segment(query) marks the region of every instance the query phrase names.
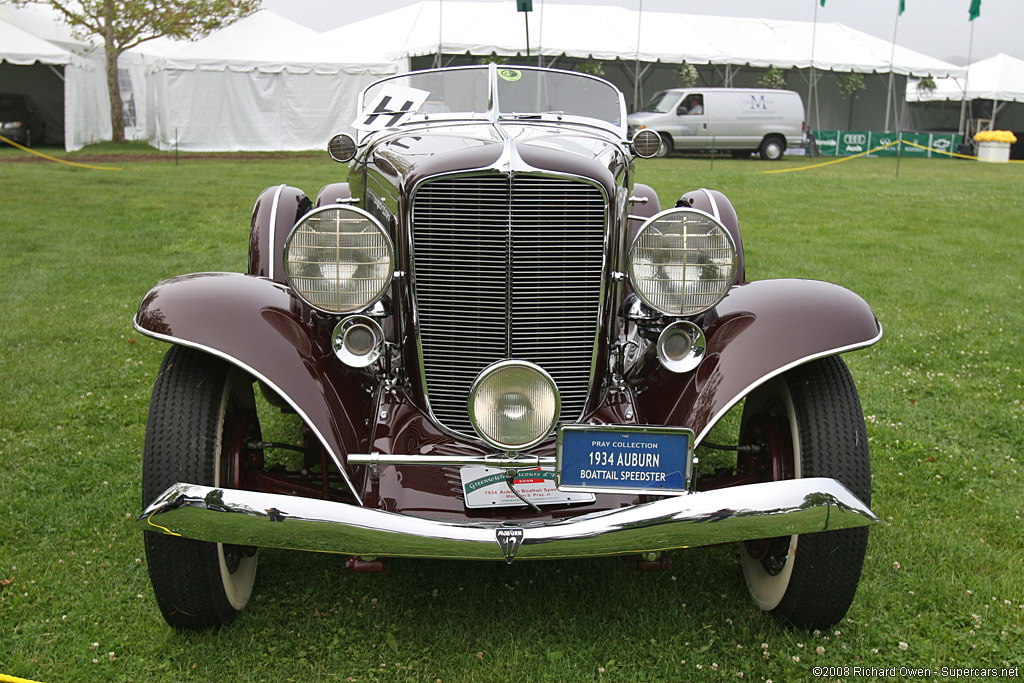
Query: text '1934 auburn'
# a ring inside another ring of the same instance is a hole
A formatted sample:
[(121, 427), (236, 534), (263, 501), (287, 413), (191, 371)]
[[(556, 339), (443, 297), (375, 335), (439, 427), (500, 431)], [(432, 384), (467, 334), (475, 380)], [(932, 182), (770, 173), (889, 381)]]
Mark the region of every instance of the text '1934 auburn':
[[(822, 628), (844, 617), (858, 585), (870, 523), (870, 462), (864, 421), (854, 383), (839, 354), (876, 343), (882, 331), (870, 307), (856, 294), (827, 282), (791, 279), (746, 281), (740, 227), (733, 207), (722, 193), (697, 188), (663, 211), (653, 190), (635, 182), (634, 159), (658, 152), (657, 134), (642, 130), (627, 141), (625, 98), (613, 85), (582, 73), (495, 65), (412, 72), (375, 82), (361, 93), (355, 137), (339, 134), (328, 145), (332, 158), (349, 163), (347, 182), (327, 184), (314, 199), (285, 184), (262, 192), (252, 213), (248, 273), (193, 273), (163, 281), (146, 295), (134, 320), (139, 332), (171, 344), (156, 381), (146, 429), (141, 526), (154, 593), (169, 624), (195, 629), (224, 623), (247, 604), (261, 547), (342, 553), (356, 569), (375, 569), (387, 557), (470, 559), (504, 562), (623, 555), (645, 568), (663, 565), (669, 549), (736, 542), (750, 594), (760, 608), (805, 628)], [(291, 443), (262, 441), (255, 392), (302, 423)], [(738, 434), (726, 445), (707, 443), (709, 430), (742, 401)], [(729, 466), (698, 473), (696, 447), (724, 448)], [(298, 451), (294, 468), (269, 463), (275, 449)]]

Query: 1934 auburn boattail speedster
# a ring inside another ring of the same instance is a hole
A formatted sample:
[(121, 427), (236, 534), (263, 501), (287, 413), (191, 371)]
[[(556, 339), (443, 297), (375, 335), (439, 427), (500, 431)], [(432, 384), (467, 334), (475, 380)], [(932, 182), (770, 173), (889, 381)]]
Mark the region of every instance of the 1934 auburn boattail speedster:
[[(663, 211), (653, 189), (634, 182), (634, 158), (655, 155), (661, 141), (644, 129), (627, 141), (624, 96), (608, 82), (576, 72), (494, 65), (415, 72), (378, 81), (362, 92), (355, 136), (337, 135), (328, 146), (333, 158), (349, 163), (347, 183), (327, 184), (313, 199), (285, 184), (262, 191), (252, 213), (248, 273), (199, 273), (170, 278), (147, 293), (134, 321), (139, 332), (171, 343), (154, 388), (145, 440), (142, 527), (153, 590), (169, 624), (198, 629), (223, 623), (244, 607), (252, 589), (259, 546), (346, 554), (356, 568), (375, 568), (388, 556), (512, 561), (626, 555), (645, 567), (658, 566), (671, 549), (736, 541), (750, 592), (759, 607), (801, 627), (824, 627), (843, 617), (857, 589), (870, 523), (870, 453), (855, 384), (838, 354), (876, 343), (882, 331), (870, 307), (854, 293), (827, 282), (789, 279), (747, 282), (738, 216), (724, 194), (697, 188)], [(723, 416), (742, 401), (739, 431), (727, 466), (699, 473), (695, 451)], [(291, 444), (263, 442), (255, 406), (255, 387), (275, 406), (298, 415), (303, 426)], [(301, 451), (301, 464), (291, 469), (267, 463), (275, 447)]]

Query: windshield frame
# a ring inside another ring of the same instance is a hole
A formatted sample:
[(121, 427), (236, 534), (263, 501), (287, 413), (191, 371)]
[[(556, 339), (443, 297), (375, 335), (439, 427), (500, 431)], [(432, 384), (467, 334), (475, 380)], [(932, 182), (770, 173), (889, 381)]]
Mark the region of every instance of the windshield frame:
[[(485, 121), (493, 123), (518, 121), (563, 122), (599, 128), (612, 132), (621, 139), (626, 140), (627, 124), (627, 113), (624, 95), (615, 85), (602, 78), (578, 72), (540, 67), (513, 65), (498, 65), (491, 63), (487, 65), (471, 65), (404, 72), (377, 80), (363, 88), (359, 95), (357, 105), (357, 120), (366, 113), (365, 104), (368, 91), (386, 82), (420, 75), (473, 70), (487, 70), (488, 103), (486, 112), (415, 113), (393, 126), (386, 127), (381, 130), (390, 130), (414, 124), (419, 125), (432, 122)], [(498, 100), (498, 68), (513, 68), (519, 71), (541, 72), (567, 75), (597, 81), (616, 93), (619, 107), (619, 124), (588, 116), (561, 112), (502, 112)], [(363, 130), (356, 128), (357, 138), (360, 142), (380, 130)]]

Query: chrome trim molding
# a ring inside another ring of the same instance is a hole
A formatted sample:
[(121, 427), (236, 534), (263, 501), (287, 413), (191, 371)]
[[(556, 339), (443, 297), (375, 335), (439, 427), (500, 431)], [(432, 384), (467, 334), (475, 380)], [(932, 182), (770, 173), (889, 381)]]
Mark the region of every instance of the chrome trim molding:
[(705, 427), (696, 437), (695, 446), (699, 445), (700, 443), (723, 416), (734, 406), (756, 388), (773, 378), (797, 366), (822, 358), (868, 347), (878, 342), (883, 337), (883, 329), (881, 323), (878, 323), (879, 330), (877, 335), (872, 339), (862, 342), (824, 351), (801, 358), (764, 375), (741, 391), (711, 418)]
[(353, 496), (360, 506), (364, 504), (357, 489), (349, 477), (342, 460), (328, 445), (323, 435), (294, 401), (273, 382), (257, 370), (226, 353), (210, 347), (179, 338), (154, 332), (140, 326), (136, 314), (133, 318), (133, 327), (140, 333), (152, 338), (173, 344), (177, 344), (205, 352), (227, 361), (238, 367), (273, 389), (275, 393), (286, 401), (316, 436), (335, 464)]
[(359, 465), (404, 465), (451, 466), (477, 466), (523, 468), (531, 468), (541, 466), (553, 466), (557, 463), (555, 456), (508, 455), (500, 454), (486, 456), (470, 455), (432, 455), (410, 454), (384, 454), (374, 452), (366, 454), (348, 454), (348, 463)]
[(712, 210), (712, 214), (715, 219), (721, 223), (720, 211), (716, 201), (713, 195), (709, 190), (705, 188), (701, 188), (701, 190), (709, 200)]
[(268, 275), (271, 280), (275, 279), (276, 244), (276, 226), (279, 201), (281, 195), (286, 186), (285, 184), (280, 184), (277, 189), (272, 202), (269, 229), (269, 250), (270, 254), (269, 259)]
[(178, 483), (166, 490), (135, 522), (141, 529), (215, 542), (357, 555), (506, 560), (495, 534), (498, 528), (521, 528), (524, 532), (517, 558), (544, 559), (630, 554), (865, 526), (879, 521), (869, 508), (838, 481), (825, 478), (809, 478), (747, 485), (657, 500), (652, 502), (565, 519), (507, 525), (498, 520), (465, 522), (439, 521), (346, 504), (306, 498)]

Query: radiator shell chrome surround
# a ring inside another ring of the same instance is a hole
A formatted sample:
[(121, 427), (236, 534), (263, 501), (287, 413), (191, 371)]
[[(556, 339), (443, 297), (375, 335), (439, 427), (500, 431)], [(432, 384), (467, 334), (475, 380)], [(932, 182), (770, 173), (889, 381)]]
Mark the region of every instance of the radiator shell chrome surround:
[[(465, 425), (451, 425), (452, 418), (435, 409), (440, 402), (432, 401), (428, 381), (428, 366), (424, 351), (419, 280), (420, 276), (416, 264), (416, 230), (415, 211), (422, 188), (437, 182), (473, 178), (504, 179), (508, 200), (509, 217), (506, 222), (505, 233), (508, 240), (505, 247), (506, 259), (505, 299), (506, 309), (504, 317), (506, 350), (506, 358), (514, 357), (507, 350), (513, 342), (511, 335), (512, 313), (510, 262), (507, 256), (512, 248), (512, 208), (515, 196), (515, 183), (517, 178), (542, 179), (584, 184), (599, 192), (602, 203), (600, 282), (598, 287), (592, 339), (588, 342), (589, 358), (585, 392), (579, 402), (570, 402), (573, 412), (565, 415), (565, 391), (563, 385), (557, 385), (563, 401), (563, 414), (557, 423), (572, 422), (583, 417), (592, 395), (599, 385), (599, 379), (596, 375), (597, 352), (603, 327), (606, 321), (604, 310), (608, 293), (613, 233), (611, 224), (612, 210), (606, 188), (597, 180), (575, 174), (532, 168), (520, 159), (511, 140), (505, 139), (505, 153), (492, 167), (437, 174), (419, 179), (410, 192), (410, 201), (406, 211), (408, 229), (404, 240), (409, 258), (409, 281), (419, 377), (421, 383), (424, 411), (439, 429), (457, 438), (485, 443), (473, 430), (468, 421), (468, 390), (472, 380), (466, 386), (467, 392), (461, 404)], [(531, 361), (551, 373), (551, 368), (534, 358), (516, 358)]]

